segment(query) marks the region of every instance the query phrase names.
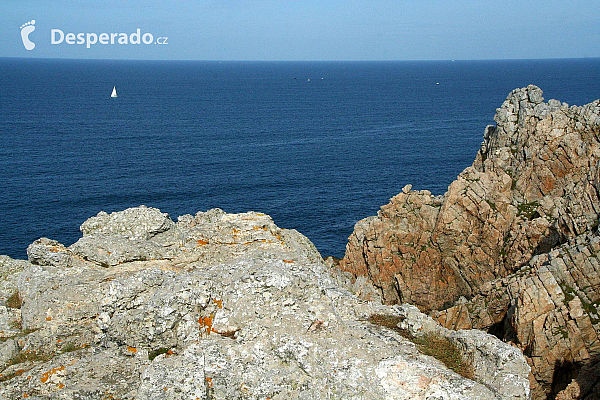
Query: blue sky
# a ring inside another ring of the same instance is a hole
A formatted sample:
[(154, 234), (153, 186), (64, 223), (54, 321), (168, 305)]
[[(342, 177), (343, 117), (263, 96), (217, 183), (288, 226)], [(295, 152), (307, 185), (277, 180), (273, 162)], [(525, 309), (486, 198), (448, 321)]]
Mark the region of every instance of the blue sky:
[[(286, 1), (254, 0), (102, 0), (3, 0), (0, 4), (0, 57), (33, 57), (220, 60), (411, 60), (554, 58), (600, 57), (600, 1), (476, 1), (308, 0)], [(50, 29), (59, 29), (65, 33), (133, 33), (139, 28), (142, 34), (151, 33), (155, 41), (158, 37), (168, 37), (167, 45), (100, 45), (51, 44)], [(32, 19), (36, 21), (34, 30), (29, 37), (36, 47), (28, 52), (22, 44), (20, 26)]]

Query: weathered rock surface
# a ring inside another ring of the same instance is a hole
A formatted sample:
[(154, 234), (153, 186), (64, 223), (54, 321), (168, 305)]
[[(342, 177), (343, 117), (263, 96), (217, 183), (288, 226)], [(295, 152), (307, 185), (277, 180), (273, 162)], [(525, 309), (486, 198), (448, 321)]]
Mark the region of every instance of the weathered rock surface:
[(490, 341), (488, 333), (478, 330), (461, 330), (455, 331), (444, 328), (427, 315), (421, 313), (417, 307), (408, 304), (404, 304), (396, 310), (405, 318), (400, 324), (401, 328), (407, 329), (412, 335), (417, 337), (429, 334), (446, 337), (458, 347), (465, 358), (474, 366), (473, 371), (475, 380), (485, 382), (497, 394), (503, 398), (515, 398), (520, 396), (524, 391), (529, 390), (529, 382), (518, 378), (529, 375), (530, 368), (522, 363), (521, 352), (512, 347), (508, 347), (499, 341)]
[[(40, 239), (29, 247), (30, 262), (0, 258), (0, 270), (5, 278), (7, 294), (18, 288), (20, 305), (10, 309), (19, 321), (18, 330), (2, 333), (0, 398), (73, 399), (242, 399), (529, 399), (528, 367), (521, 351), (479, 331), (450, 332), (412, 307), (387, 306), (362, 300), (340, 287), (312, 244), (298, 232), (278, 228), (268, 216), (259, 213), (227, 214), (218, 209), (179, 218), (176, 224), (155, 209), (138, 208), (111, 214), (102, 213), (82, 225), (83, 238), (69, 248), (48, 239)], [(477, 372), (472, 380), (454, 373), (433, 357), (423, 355), (413, 343), (394, 330), (371, 324), (367, 319), (375, 313), (400, 316), (417, 333), (419, 327), (453, 339)]]
[(440, 309), (450, 305), (461, 296), (474, 296), (486, 282), (512, 273), (528, 262), (534, 255), (544, 253), (569, 239), (588, 231), (597, 224), (600, 201), (598, 193), (600, 163), (600, 100), (581, 107), (567, 105), (555, 100), (544, 103), (541, 89), (532, 85), (512, 91), (495, 115), (496, 125), (485, 128), (484, 140), (472, 166), (464, 170), (449, 187), (446, 195), (434, 197), (427, 191), (412, 191), (409, 184), (374, 216), (358, 222), (349, 240), (341, 268), (358, 276), (366, 276), (381, 290), (385, 303), (407, 302), (418, 305), (422, 310)]
[(158, 209), (141, 206), (139, 207), (109, 214), (105, 212), (99, 212), (97, 216), (88, 219), (81, 225), (80, 229), (84, 236), (96, 234), (100, 233), (125, 236), (131, 239), (149, 239), (158, 234), (167, 231), (175, 225), (167, 213), (162, 213)]
[[(25, 260), (14, 260), (6, 256), (0, 256), (0, 338), (10, 337), (19, 333), (21, 325), (20, 311), (6, 305), (16, 305), (11, 303), (18, 303), (20, 299), (17, 293), (17, 280), (19, 273), (25, 269), (28, 264)], [(0, 344), (0, 366), (4, 365), (4, 363), (14, 356), (14, 348), (10, 341)]]
[[(597, 256), (600, 251), (600, 237), (595, 233), (580, 236), (548, 253), (534, 257), (527, 265), (514, 274), (485, 283), (478, 294), (469, 300), (432, 315), (443, 325), (452, 329), (481, 329), (493, 332), (504, 340), (513, 342), (523, 350), (532, 368), (534, 398), (545, 398), (546, 394), (555, 394), (577, 376), (580, 366), (590, 362), (600, 354), (600, 313), (598, 309), (600, 302), (600, 265)], [(599, 372), (595, 379), (600, 378)]]

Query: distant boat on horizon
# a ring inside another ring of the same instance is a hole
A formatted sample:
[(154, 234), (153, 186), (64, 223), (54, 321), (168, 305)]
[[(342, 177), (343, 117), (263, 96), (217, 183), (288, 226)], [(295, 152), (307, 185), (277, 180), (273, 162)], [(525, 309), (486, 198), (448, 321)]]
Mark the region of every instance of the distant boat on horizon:
[(111, 97), (114, 98), (118, 97), (117, 94), (116, 90), (116, 86), (113, 86), (113, 91), (112, 89)]

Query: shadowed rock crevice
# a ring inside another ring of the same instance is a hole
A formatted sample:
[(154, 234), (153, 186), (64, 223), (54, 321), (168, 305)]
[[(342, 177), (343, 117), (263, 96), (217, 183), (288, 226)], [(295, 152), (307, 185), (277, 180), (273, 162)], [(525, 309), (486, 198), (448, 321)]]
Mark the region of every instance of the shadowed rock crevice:
[[(486, 330), (489, 334), (493, 335), (499, 339), (508, 342), (513, 342), (516, 338), (516, 333), (511, 323), (511, 320), (514, 316), (514, 308), (510, 308), (503, 313), (504, 317), (499, 321), (494, 323)], [(527, 349), (523, 349), (524, 354), (530, 356), (530, 354), (527, 354)]]
[(547, 253), (554, 248), (558, 246), (567, 242), (569, 238), (565, 235), (561, 234), (557, 229), (550, 228), (547, 235), (541, 238), (533, 252), (533, 256), (542, 254)]
[(559, 362), (555, 365), (551, 389), (548, 399), (555, 399), (558, 394), (567, 388), (571, 381), (577, 378), (582, 365), (568, 361), (562, 361), (564, 362)]
[(600, 398), (600, 357), (596, 356), (583, 365), (579, 370), (577, 375), (562, 391), (558, 392), (555, 398), (557, 400), (594, 400)]

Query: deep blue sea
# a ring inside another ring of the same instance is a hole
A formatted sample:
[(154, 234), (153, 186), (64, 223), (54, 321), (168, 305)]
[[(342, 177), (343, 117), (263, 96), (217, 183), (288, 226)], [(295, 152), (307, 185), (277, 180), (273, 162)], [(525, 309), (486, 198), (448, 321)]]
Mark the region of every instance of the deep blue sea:
[[(168, 212), (172, 217), (218, 207), (228, 212), (260, 211), (269, 214), (280, 227), (297, 229), (311, 239), (323, 255), (343, 256), (347, 239), (357, 221), (373, 214), (406, 184), (441, 195), (453, 179), (472, 162), (481, 143), (485, 125), (492, 124), (495, 111), (512, 89), (532, 83), (542, 87), (545, 97), (581, 105), (600, 98), (600, 59), (560, 60), (388, 62), (175, 62), (141, 61), (0, 59), (0, 253), (25, 259), (27, 246), (42, 235), (70, 245), (80, 237), (79, 224), (102, 210), (112, 212), (143, 204)], [(113, 85), (118, 89), (118, 99), (109, 98)]]

